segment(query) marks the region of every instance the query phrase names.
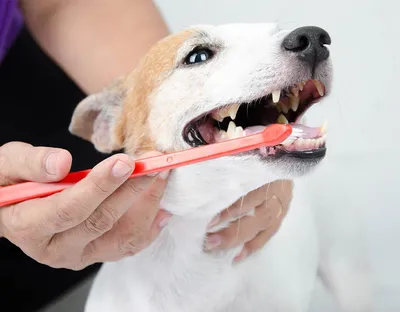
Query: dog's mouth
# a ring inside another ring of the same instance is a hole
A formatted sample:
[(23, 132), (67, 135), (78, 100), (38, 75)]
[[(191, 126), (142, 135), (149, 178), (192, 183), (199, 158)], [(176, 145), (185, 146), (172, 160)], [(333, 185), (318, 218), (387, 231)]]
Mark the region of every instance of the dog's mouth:
[(248, 103), (244, 103), (228, 105), (206, 113), (196, 118), (187, 124), (183, 131), (183, 139), (192, 147), (215, 143), (253, 134), (264, 130), (266, 126), (276, 123), (284, 124), (290, 123), (300, 136), (287, 140), (281, 144), (273, 147), (267, 147), (259, 149), (262, 155), (278, 155), (282, 152), (293, 156), (304, 157), (320, 157), (324, 156), (326, 149), (326, 125), (316, 128), (303, 125), (298, 122), (304, 114), (310, 107), (324, 96), (326, 91), (325, 86), (322, 82), (315, 80), (309, 80), (297, 84), (293, 87), (285, 88)]

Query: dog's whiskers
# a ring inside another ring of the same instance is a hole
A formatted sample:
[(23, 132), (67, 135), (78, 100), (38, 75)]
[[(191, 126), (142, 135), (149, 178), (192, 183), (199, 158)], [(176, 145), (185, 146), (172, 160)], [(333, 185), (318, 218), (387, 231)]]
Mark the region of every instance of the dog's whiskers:
[[(243, 205), (244, 200), (244, 196), (241, 197), (241, 202), (239, 212), (239, 216), (240, 216), (242, 215)], [(237, 229), (236, 238), (239, 236), (240, 228), (240, 222), (241, 218), (239, 217), (238, 220), (238, 225)]]

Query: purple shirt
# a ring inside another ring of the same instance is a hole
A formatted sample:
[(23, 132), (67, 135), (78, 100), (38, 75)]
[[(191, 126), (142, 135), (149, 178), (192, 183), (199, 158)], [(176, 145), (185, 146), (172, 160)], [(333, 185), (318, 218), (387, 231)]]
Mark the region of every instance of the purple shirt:
[(19, 11), (18, 4), (18, 0), (0, 0), (0, 65), (8, 50), (16, 38), (20, 30), (23, 23), (21, 12)]

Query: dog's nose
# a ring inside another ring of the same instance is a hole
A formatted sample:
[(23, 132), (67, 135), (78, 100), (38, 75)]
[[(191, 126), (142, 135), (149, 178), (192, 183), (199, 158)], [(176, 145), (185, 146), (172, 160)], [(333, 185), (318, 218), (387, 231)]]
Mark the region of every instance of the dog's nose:
[(319, 63), (325, 60), (329, 57), (329, 51), (325, 45), (331, 45), (331, 39), (329, 35), (325, 30), (318, 27), (310, 26), (304, 27), (298, 28), (293, 31), (286, 36), (283, 41), (283, 48), (288, 51), (296, 53), (298, 58), (303, 61), (307, 63), (310, 67), (314, 69)]

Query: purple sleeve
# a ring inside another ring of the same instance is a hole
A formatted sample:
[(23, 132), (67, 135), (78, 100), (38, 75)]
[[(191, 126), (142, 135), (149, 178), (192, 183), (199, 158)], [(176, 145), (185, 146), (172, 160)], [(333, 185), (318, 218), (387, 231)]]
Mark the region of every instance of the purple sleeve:
[(20, 29), (23, 23), (21, 12), (19, 11), (18, 4), (18, 0), (0, 0), (0, 63), (1, 63), (5, 55), (17, 36)]

